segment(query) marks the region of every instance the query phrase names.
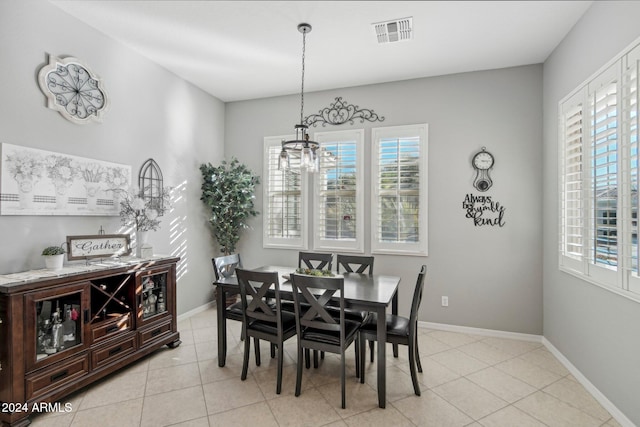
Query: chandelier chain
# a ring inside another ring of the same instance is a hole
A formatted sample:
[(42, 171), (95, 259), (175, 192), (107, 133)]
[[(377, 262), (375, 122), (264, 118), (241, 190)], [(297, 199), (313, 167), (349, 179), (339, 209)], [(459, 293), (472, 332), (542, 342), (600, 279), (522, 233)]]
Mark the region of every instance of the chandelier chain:
[(305, 65), (306, 42), (306, 35), (307, 31), (305, 30), (303, 33), (302, 59), (302, 68), (301, 91), (301, 105), (300, 120), (300, 124), (303, 124), (304, 116), (303, 112), (304, 110), (304, 87)]

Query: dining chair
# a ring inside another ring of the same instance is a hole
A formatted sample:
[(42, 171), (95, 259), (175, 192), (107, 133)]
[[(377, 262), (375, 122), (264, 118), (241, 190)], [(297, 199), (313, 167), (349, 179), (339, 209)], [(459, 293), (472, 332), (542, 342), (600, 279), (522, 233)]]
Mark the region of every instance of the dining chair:
[[(424, 285), (424, 281), (427, 269), (426, 265), (423, 265), (418, 275), (414, 292), (409, 318), (396, 315), (386, 315), (386, 321), (387, 337), (386, 342), (394, 344), (408, 345), (408, 352), (411, 376), (415, 394), (419, 396), (421, 394), (416, 372), (416, 364), (418, 372), (422, 372), (422, 368), (419, 356), (418, 348), (417, 329), (417, 316), (422, 297)], [(373, 313), (362, 326), (360, 332), (360, 358), (362, 367), (360, 377), (361, 383), (365, 383), (365, 371), (364, 367), (365, 359), (365, 353), (364, 340), (377, 341), (377, 316)], [(378, 345), (384, 345), (382, 342)]]
[[(349, 273), (368, 274), (373, 276), (374, 256), (361, 256), (338, 254), (336, 261), (337, 268), (336, 271), (339, 274), (344, 272)], [(368, 317), (370, 312), (346, 309), (345, 314), (348, 319), (359, 318), (364, 322)], [(373, 356), (375, 348), (374, 341), (369, 341), (369, 345), (371, 356), (371, 362), (373, 362)]]
[(332, 266), (333, 254), (329, 253), (330, 254), (311, 252), (305, 252), (299, 251), (298, 268), (305, 267), (311, 269), (320, 269), (318, 270), (326, 269), (331, 270)]
[[(233, 254), (224, 256), (211, 258), (215, 275), (216, 281), (220, 280), (224, 278), (234, 276), (236, 268), (243, 268), (239, 254)], [(226, 307), (226, 318), (242, 322), (242, 309), (241, 302), (236, 302)], [(219, 287), (216, 292), (223, 292)]]
[[(344, 310), (344, 277), (326, 277), (291, 274), (291, 281), (294, 301), (297, 337), (297, 371), (295, 396), (299, 396), (301, 392), (303, 350), (325, 351), (340, 355), (341, 363), (340, 372), (341, 376), (342, 408), (346, 408), (346, 375), (345, 352), (352, 342), (357, 342), (358, 332), (362, 322), (345, 319)], [(333, 317), (327, 310), (326, 304), (337, 293), (339, 294), (340, 306), (340, 314), (338, 318)], [(303, 309), (302, 303), (309, 304), (308, 309)], [(319, 295), (318, 291), (322, 291)]]
[[(277, 347), (277, 376), (276, 393), (281, 394), (282, 375), (284, 354), (284, 342), (296, 334), (296, 323), (295, 314), (281, 310), (281, 304), (278, 272), (263, 272), (240, 269), (236, 269), (241, 298), (243, 314), (243, 331), (245, 335), (243, 365), (241, 379), (245, 380), (247, 376), (250, 350), (250, 337), (256, 338), (256, 364), (259, 365), (259, 339), (268, 341)], [(275, 304), (268, 301), (267, 293), (274, 294)]]
[[(337, 273), (341, 273), (341, 266), (344, 272), (353, 272), (362, 274), (366, 273), (370, 275), (373, 275), (374, 256), (359, 256), (338, 254), (336, 259), (337, 263)], [(354, 272), (354, 268), (356, 269)]]
[[(224, 256), (212, 258), (212, 262), (216, 279), (217, 280), (233, 276), (238, 268), (242, 268), (241, 258), (239, 254), (232, 254)], [(243, 318), (242, 306), (241, 301), (236, 301), (225, 308), (225, 318), (237, 321), (242, 322)], [(260, 363), (259, 351), (256, 357), (256, 363), (259, 367)], [(241, 340), (244, 341), (245, 337), (244, 330), (241, 330)], [(275, 346), (271, 350), (271, 357), (275, 357)], [(259, 342), (257, 338), (254, 339), (256, 348), (259, 348)], [(219, 288), (216, 292), (222, 292)]]

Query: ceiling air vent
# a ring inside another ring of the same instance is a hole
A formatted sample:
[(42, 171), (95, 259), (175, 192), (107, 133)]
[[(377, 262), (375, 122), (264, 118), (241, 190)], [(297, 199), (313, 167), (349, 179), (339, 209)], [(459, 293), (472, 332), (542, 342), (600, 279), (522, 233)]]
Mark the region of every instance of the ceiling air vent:
[(412, 17), (399, 19), (371, 24), (374, 28), (376, 37), (379, 44), (411, 40), (413, 38), (412, 25)]

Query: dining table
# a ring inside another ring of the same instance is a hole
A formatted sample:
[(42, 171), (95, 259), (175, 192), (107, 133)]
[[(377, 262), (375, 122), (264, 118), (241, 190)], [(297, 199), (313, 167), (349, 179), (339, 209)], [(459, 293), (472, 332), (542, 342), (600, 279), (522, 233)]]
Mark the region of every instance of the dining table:
[[(346, 308), (376, 313), (377, 317), (377, 340), (379, 344), (377, 348), (377, 368), (378, 402), (380, 408), (385, 408), (386, 398), (386, 344), (386, 309), (390, 304), (392, 313), (397, 315), (398, 307), (398, 289), (401, 277), (388, 275), (349, 273), (340, 273), (344, 278), (344, 299)], [(230, 276), (217, 278), (213, 283), (219, 290), (216, 295), (218, 344), (218, 365), (224, 368), (226, 361), (227, 344), (226, 327), (226, 310), (225, 303), (227, 294), (239, 294), (239, 288), (235, 274)], [(280, 284), (280, 294), (282, 299), (292, 300), (292, 287), (288, 278), (296, 271), (295, 267), (271, 265), (265, 265), (252, 270), (259, 271), (276, 271), (282, 280)], [(393, 353), (397, 358), (397, 346), (393, 346)]]

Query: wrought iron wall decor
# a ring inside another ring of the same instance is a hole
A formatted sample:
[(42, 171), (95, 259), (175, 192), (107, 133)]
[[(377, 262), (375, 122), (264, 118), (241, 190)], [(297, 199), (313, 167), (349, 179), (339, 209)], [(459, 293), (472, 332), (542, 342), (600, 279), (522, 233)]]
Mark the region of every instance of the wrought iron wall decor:
[(40, 88), (48, 100), (47, 107), (58, 111), (65, 118), (75, 123), (82, 124), (87, 123), (92, 120), (101, 121), (108, 105), (108, 99), (101, 79), (79, 60), (71, 57), (62, 59), (49, 55), (49, 63), (41, 68), (38, 75), (38, 81)]
[(139, 171), (139, 185), (141, 197), (146, 201), (151, 201), (150, 205), (155, 207), (161, 217), (164, 210), (163, 185), (163, 177), (162, 172), (158, 164), (150, 157), (148, 160), (144, 162)]
[(381, 122), (385, 120), (385, 116), (380, 116), (371, 109), (360, 109), (359, 105), (348, 104), (340, 97), (336, 97), (334, 102), (327, 107), (320, 110), (318, 114), (313, 114), (305, 117), (304, 122), (306, 125), (315, 127), (320, 122), (324, 128), (327, 124), (336, 125), (340, 125), (348, 122), (352, 125), (355, 120), (359, 120), (363, 124), (365, 120), (371, 122), (379, 121)]

